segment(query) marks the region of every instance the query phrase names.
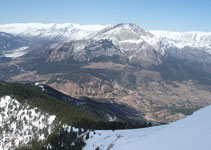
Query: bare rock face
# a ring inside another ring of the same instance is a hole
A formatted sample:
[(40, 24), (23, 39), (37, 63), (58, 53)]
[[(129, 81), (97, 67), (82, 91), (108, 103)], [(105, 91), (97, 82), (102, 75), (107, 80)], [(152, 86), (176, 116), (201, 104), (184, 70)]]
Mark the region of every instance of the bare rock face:
[(162, 64), (162, 56), (153, 49), (151, 48), (153, 47), (149, 47), (146, 49), (144, 48), (139, 51), (135, 51), (137, 52), (131, 56), (129, 61), (130, 61), (131, 64), (137, 65), (148, 68), (149, 67), (156, 65), (157, 67), (157, 65)]
[(83, 40), (68, 42), (51, 45), (49, 48), (50, 53), (47, 59), (49, 60), (47, 61), (54, 62), (64, 60), (68, 58), (72, 58), (77, 61), (81, 62), (85, 61), (89, 61), (96, 58), (104, 56), (105, 57), (109, 57), (117, 55), (118, 56), (124, 56), (124, 55), (112, 42), (112, 41), (105, 39), (107, 40), (97, 40), (99, 41), (93, 40)]

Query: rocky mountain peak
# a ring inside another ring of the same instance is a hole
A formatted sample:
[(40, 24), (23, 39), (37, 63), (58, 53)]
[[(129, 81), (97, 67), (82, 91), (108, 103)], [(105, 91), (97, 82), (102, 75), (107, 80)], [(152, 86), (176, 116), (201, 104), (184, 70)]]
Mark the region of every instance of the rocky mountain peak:
[(113, 26), (109, 26), (106, 28), (100, 31), (92, 36), (93, 37), (96, 39), (111, 39), (115, 41), (135, 40), (137, 40), (142, 39), (140, 38), (144, 36), (148, 37), (152, 37), (153, 35), (151, 33), (147, 32), (143, 29), (137, 25), (136, 24), (128, 23), (122, 23)]

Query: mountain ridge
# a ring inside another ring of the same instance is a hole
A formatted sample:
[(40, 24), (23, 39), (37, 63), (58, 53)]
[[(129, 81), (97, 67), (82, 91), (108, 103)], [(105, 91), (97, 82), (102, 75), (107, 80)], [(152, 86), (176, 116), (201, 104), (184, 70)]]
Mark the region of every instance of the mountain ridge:
[[(206, 56), (211, 54), (211, 32), (182, 32), (160, 31), (154, 31), (152, 30), (146, 31), (136, 24), (128, 23), (127, 24), (123, 23), (115, 25), (107, 25), (103, 26), (99, 25), (81, 25), (68, 23), (62, 24), (48, 24), (30, 23), (26, 24), (22, 24), (12, 24), (0, 25), (0, 31), (4, 31), (27, 38), (27, 37), (33, 41), (35, 37), (36, 38), (43, 38), (47, 40), (51, 40), (59, 42), (64, 42), (82, 40), (99, 40), (104, 39), (111, 40), (115, 46), (119, 48), (121, 51), (126, 53), (129, 58), (136, 57), (135, 51), (141, 51), (144, 49), (154, 49), (159, 53), (164, 56), (167, 54), (174, 55), (174, 51), (182, 50), (189, 55), (189, 53), (199, 53), (198, 55), (202, 55), (200, 53), (207, 53)], [(173, 52), (170, 51), (174, 48)]]

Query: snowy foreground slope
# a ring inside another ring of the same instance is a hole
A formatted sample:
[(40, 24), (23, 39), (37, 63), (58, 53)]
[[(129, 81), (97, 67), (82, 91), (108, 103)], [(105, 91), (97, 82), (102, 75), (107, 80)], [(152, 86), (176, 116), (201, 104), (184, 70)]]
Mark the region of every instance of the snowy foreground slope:
[(1, 133), (0, 140), (0, 150), (5, 150), (9, 149), (11, 150), (16, 148), (19, 146), (27, 144), (33, 140), (33, 139), (38, 138), (40, 141), (46, 138), (52, 131), (52, 129), (54, 125), (53, 123), (56, 117), (57, 116), (42, 113), (36, 108), (31, 109), (29, 105), (24, 105), (20, 103), (15, 99), (14, 99), (9, 96), (5, 96), (5, 97), (0, 98), (0, 135)]
[[(211, 150), (211, 144), (210, 140), (211, 132), (211, 105), (196, 112), (192, 115), (167, 125), (164, 125), (155, 127), (139, 129), (123, 130), (117, 130), (115, 131), (107, 130), (89, 131), (89, 139), (85, 140), (86, 146), (82, 149), (87, 150), (143, 150)], [(36, 138), (40, 141), (44, 140), (52, 131), (56, 119), (56, 115), (51, 115), (39, 112), (36, 108), (31, 108), (27, 105), (24, 105), (9, 96), (4, 97), (0, 98), (0, 134), (1, 132), (0, 141), (0, 149), (14, 149), (22, 145), (28, 144), (31, 141)], [(70, 127), (66, 126), (62, 126), (69, 132), (70, 132)], [(87, 132), (83, 134), (84, 136)]]
[(111, 131), (97, 131), (96, 134), (91, 134), (90, 139), (85, 143), (87, 143), (84, 149), (87, 150), (99, 149), (100, 150), (211, 150), (211, 144), (210, 140), (211, 134), (211, 106), (202, 109), (196, 112), (192, 115), (167, 125), (142, 129), (123, 130)]

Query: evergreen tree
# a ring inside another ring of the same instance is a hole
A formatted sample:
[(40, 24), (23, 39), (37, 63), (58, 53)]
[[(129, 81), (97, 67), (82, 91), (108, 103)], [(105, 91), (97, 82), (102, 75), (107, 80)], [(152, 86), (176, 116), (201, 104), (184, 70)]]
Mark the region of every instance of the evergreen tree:
[(85, 139), (86, 138), (87, 141), (89, 138), (89, 131), (86, 135)]

